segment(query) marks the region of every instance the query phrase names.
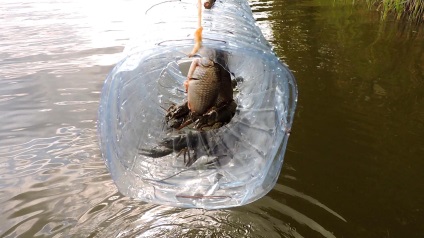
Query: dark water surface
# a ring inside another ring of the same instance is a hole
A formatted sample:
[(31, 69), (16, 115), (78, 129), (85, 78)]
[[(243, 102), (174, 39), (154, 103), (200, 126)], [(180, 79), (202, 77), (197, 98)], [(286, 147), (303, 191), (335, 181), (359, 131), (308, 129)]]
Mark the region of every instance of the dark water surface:
[(251, 6), (258, 23), (279, 57), (289, 65), (297, 79), (299, 88), (299, 101), (284, 166), (277, 185), (265, 198), (246, 206), (224, 210), (182, 209), (143, 203), (121, 196), (117, 191), (100, 156), (96, 131), (96, 119), (101, 87), (107, 74), (118, 60), (133, 27), (131, 16), (137, 13), (137, 1), (29, 0), (2, 0), (0, 8), (0, 237), (424, 237), (424, 36), (422, 28), (391, 21), (381, 23), (378, 14), (358, 6), (331, 0), (283, 0), (269, 1), (251, 0)]

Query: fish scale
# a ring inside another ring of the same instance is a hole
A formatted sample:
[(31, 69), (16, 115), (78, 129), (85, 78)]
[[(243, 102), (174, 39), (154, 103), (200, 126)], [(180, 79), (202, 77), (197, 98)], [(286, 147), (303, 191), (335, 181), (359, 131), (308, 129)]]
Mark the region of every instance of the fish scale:
[(219, 77), (220, 66), (214, 63), (213, 66), (205, 66), (201, 65), (197, 66), (189, 83), (188, 90), (188, 99), (190, 106), (191, 111), (197, 114), (203, 114), (215, 104), (218, 97), (220, 84), (221, 81)]

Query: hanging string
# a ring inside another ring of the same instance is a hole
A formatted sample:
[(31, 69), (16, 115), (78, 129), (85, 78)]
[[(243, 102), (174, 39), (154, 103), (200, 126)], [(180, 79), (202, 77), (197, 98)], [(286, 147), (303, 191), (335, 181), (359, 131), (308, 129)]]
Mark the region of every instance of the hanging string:
[(202, 47), (202, 33), (203, 29), (202, 24), (202, 5), (201, 0), (198, 0), (198, 27), (194, 34), (194, 39), (195, 43), (193, 48), (189, 56), (190, 57), (196, 54), (198, 50)]

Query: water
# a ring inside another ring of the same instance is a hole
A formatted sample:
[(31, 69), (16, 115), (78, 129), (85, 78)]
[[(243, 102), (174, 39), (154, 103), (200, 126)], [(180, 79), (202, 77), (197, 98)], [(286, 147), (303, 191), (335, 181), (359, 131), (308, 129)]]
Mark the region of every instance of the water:
[(118, 193), (100, 156), (96, 132), (96, 116), (103, 80), (116, 62), (129, 38), (133, 13), (137, 13), (136, 1), (38, 1), (21, 1), (3, 0), (0, 6), (0, 115), (2, 124), (0, 131), (0, 237), (9, 237), (205, 237), (423, 237), (424, 182), (424, 108), (424, 39), (422, 28), (389, 22), (381, 24), (378, 14), (364, 8), (322, 0), (300, 1), (250, 1), (255, 18), (277, 54), (293, 70), (299, 86), (299, 100), (282, 172), (275, 188), (265, 198), (246, 206), (225, 210), (181, 209), (143, 203), (126, 198)]

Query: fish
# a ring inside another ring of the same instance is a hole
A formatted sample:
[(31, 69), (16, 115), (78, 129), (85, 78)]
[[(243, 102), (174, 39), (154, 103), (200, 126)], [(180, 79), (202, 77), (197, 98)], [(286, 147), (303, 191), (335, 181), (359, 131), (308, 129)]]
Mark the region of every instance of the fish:
[(187, 77), (187, 79), (184, 84), (187, 94), (188, 107), (191, 112), (196, 115), (201, 115), (205, 113), (214, 106), (219, 107), (232, 101), (233, 99), (233, 90), (231, 82), (231, 74), (221, 65), (206, 57), (196, 58), (192, 61)]

